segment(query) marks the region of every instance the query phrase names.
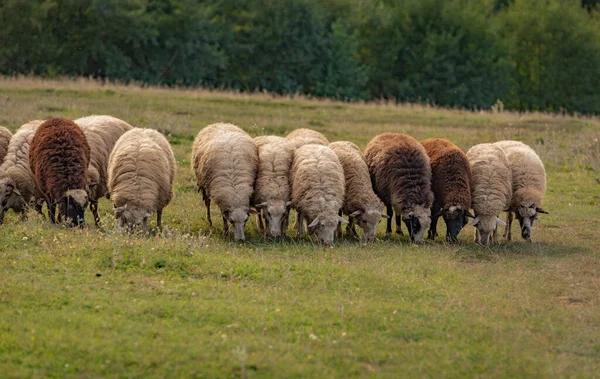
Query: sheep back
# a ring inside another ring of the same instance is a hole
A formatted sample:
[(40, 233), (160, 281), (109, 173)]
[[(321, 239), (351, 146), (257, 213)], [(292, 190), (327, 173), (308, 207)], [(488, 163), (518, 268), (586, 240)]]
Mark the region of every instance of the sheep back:
[(290, 171), (293, 155), (293, 151), (288, 147), (286, 138), (275, 136), (261, 136), (254, 139), (258, 149), (258, 169), (256, 178), (254, 198), (254, 204), (258, 204), (266, 202), (270, 200), (281, 200), (285, 202), (290, 201), (291, 189), (289, 182)]
[(8, 147), (11, 139), (12, 137), (12, 133), (6, 128), (2, 126), (0, 126), (0, 164), (2, 163), (8, 151)]
[(126, 205), (130, 208), (150, 212), (161, 210), (171, 201), (173, 194), (173, 186), (176, 164), (173, 152), (166, 138), (159, 132), (152, 129), (132, 128), (121, 136), (116, 143), (108, 161), (108, 187), (111, 199), (117, 208)]
[(296, 149), (307, 144), (328, 145), (329, 143), (326, 137), (322, 134), (316, 131), (310, 129), (304, 128), (300, 128), (291, 132), (285, 137), (288, 141), (289, 145), (292, 149)]

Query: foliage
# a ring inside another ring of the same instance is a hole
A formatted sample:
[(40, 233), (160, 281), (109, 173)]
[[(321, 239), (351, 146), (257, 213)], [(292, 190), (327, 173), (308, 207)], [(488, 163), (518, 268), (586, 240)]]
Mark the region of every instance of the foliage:
[(298, 93), (347, 100), (380, 98), (474, 109), (488, 109), (500, 99), (508, 109), (600, 113), (600, 104), (596, 102), (600, 65), (600, 33), (596, 0), (571, 1), (567, 0), (462, 0), (454, 1), (432, 0), (286, 0), (5, 0), (0, 3), (0, 75), (29, 74), (54, 77), (61, 75), (84, 76), (128, 82), (174, 86), (197, 86), (245, 91), (267, 91), (281, 94)]

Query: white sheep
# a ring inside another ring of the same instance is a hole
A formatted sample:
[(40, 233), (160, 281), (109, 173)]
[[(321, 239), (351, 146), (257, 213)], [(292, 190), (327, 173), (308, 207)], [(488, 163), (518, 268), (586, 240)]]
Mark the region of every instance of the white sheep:
[[(31, 142), (37, 129), (43, 122), (42, 120), (35, 120), (22, 125), (13, 136), (10, 141), (5, 158), (0, 168), (0, 223), (2, 223), (6, 211), (12, 209), (16, 212), (21, 213), (24, 219), (27, 205), (35, 199), (40, 199), (41, 197), (36, 187), (35, 180), (29, 164), (29, 150)], [(41, 214), (41, 204), (36, 204), (36, 208)]]
[(512, 172), (512, 186), (513, 190), (511, 204), (507, 211), (507, 223), (504, 234), (506, 238), (510, 241), (512, 236), (511, 229), (513, 217), (512, 212), (520, 222), (522, 238), (531, 243), (531, 232), (534, 222), (540, 213), (547, 214), (548, 212), (541, 208), (545, 193), (546, 187), (546, 174), (543, 162), (531, 147), (518, 141), (500, 141), (493, 144), (502, 149), (506, 155), (510, 167)]
[(171, 201), (173, 194), (173, 186), (176, 164), (173, 152), (166, 138), (156, 130), (150, 129), (133, 128), (121, 136), (116, 143), (109, 158), (108, 167), (108, 189), (115, 208), (114, 213), (121, 227), (126, 227), (132, 232), (140, 223), (146, 233), (147, 229), (147, 220), (151, 212), (157, 211), (157, 226), (162, 232), (162, 214), (164, 207)]
[(82, 129), (90, 147), (90, 163), (87, 172), (87, 179), (90, 190), (90, 209), (93, 213), (95, 222), (97, 226), (99, 225), (98, 206), (96, 200), (108, 194), (107, 179), (108, 160), (115, 144), (122, 134), (132, 129), (131, 125), (124, 121), (114, 117), (105, 115), (93, 115), (74, 120)]
[(497, 216), (503, 211), (509, 208), (512, 196), (512, 173), (507, 159), (502, 149), (492, 144), (485, 143), (476, 145), (470, 148), (467, 155), (471, 169), (471, 204), (475, 217), (471, 223), (475, 228), (475, 242), (485, 246), (491, 241), (497, 243), (497, 231), (498, 225), (507, 225)]
[(8, 151), (8, 147), (11, 139), (12, 137), (12, 133), (6, 128), (2, 126), (0, 126), (0, 164), (3, 162), (4, 158)]
[(292, 203), (297, 212), (297, 238), (301, 237), (304, 218), (308, 225), (309, 234), (317, 234), (318, 238), (326, 244), (332, 244), (335, 230), (339, 222), (349, 223), (337, 214), (343, 206), (345, 191), (344, 171), (335, 152), (328, 146), (310, 144), (300, 147), (295, 151), (290, 178), (292, 186)]
[[(254, 139), (258, 149), (258, 170), (255, 184), (254, 201), (255, 208), (261, 210), (267, 226), (265, 233), (267, 237), (276, 237), (285, 235), (288, 224), (289, 212), (291, 204), (291, 190), (289, 179), (293, 155), (293, 150), (289, 147), (285, 138), (276, 136), (261, 136)], [(259, 228), (263, 229), (261, 215), (258, 214)]]
[[(371, 242), (374, 240), (377, 227), (382, 217), (389, 217), (381, 212), (384, 205), (374, 192), (371, 182), (368, 166), (362, 153), (358, 146), (351, 142), (343, 141), (329, 143), (329, 146), (336, 154), (343, 168), (345, 179), (345, 197), (342, 212), (349, 216), (349, 223), (346, 229), (348, 234), (352, 236), (357, 236), (354, 226), (356, 222), (364, 232), (364, 242)], [(341, 223), (338, 227), (338, 237), (341, 237)]]
[(199, 132), (195, 139), (192, 149), (192, 168), (196, 176), (199, 189), (202, 193), (206, 208), (209, 225), (212, 226), (210, 211), (211, 200), (214, 200), (220, 209), (223, 220), (225, 234), (229, 233), (229, 222), (234, 226), (234, 237), (236, 241), (245, 241), (244, 229), (249, 213), (257, 213), (249, 207), (254, 190), (254, 186), (258, 167), (258, 150), (253, 139), (241, 129), (231, 124), (217, 123), (206, 127)]
[(285, 137), (288, 141), (289, 145), (292, 149), (296, 149), (307, 144), (328, 145), (329, 143), (326, 137), (322, 134), (316, 131), (310, 129), (304, 128), (300, 128), (291, 132)]

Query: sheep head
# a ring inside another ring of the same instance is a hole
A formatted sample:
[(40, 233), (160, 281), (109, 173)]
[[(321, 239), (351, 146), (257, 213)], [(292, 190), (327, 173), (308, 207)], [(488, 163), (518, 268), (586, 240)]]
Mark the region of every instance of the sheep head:
[(501, 219), (494, 215), (477, 215), (470, 224), (476, 227), (475, 242), (483, 246), (487, 246), (492, 238), (499, 225), (505, 226), (506, 225)]
[(0, 181), (0, 225), (3, 221), (6, 210), (12, 209), (16, 212), (24, 212), (27, 205), (23, 197), (19, 191), (16, 184), (14, 180), (10, 178), (5, 178)]
[(519, 222), (521, 229), (521, 234), (523, 239), (527, 241), (531, 242), (531, 233), (534, 222), (538, 219), (538, 214), (549, 214), (545, 210), (541, 208), (534, 202), (521, 202), (516, 209), (515, 214)]
[(447, 228), (446, 238), (448, 242), (456, 242), (458, 238), (458, 235), (464, 226), (468, 224), (468, 217), (475, 218), (468, 209), (464, 209), (461, 205), (452, 205), (442, 209), (437, 215), (439, 217), (440, 215), (444, 218)]
[(224, 222), (228, 222), (232, 224), (234, 228), (234, 237), (235, 241), (245, 241), (245, 226), (249, 216), (249, 214), (254, 214), (258, 213), (256, 210), (250, 209), (248, 205), (243, 205), (245, 206), (236, 207), (230, 210), (226, 210), (222, 212), (222, 216), (224, 220)]
[(429, 207), (423, 204), (424, 205), (417, 205), (408, 210), (404, 213), (403, 211), (403, 220), (408, 230), (411, 241), (418, 244), (422, 243), (424, 235), (425, 230), (429, 228), (431, 224), (431, 213)]
[(133, 232), (137, 226), (142, 225), (142, 229), (147, 232), (148, 228), (147, 221), (150, 216), (150, 214), (147, 210), (141, 209), (126, 204), (119, 207), (115, 207), (114, 212), (115, 217), (119, 222), (119, 226), (122, 228), (126, 228), (129, 233)]
[(64, 196), (58, 203), (60, 211), (68, 222), (69, 220), (72, 226), (84, 227), (84, 216), (85, 210), (89, 202), (89, 196), (87, 191), (83, 189), (73, 189), (65, 192)]
[(318, 239), (325, 244), (329, 245), (333, 244), (335, 230), (340, 222), (347, 224), (348, 221), (339, 216), (335, 213), (330, 214), (325, 212), (323, 212), (316, 217), (308, 226), (308, 230), (309, 234), (316, 234)]
[(287, 228), (290, 208), (292, 203), (290, 201), (274, 200), (255, 205), (258, 210), (262, 210), (263, 215), (266, 221), (266, 228), (265, 233), (267, 238), (274, 238), (283, 236)]
[(368, 243), (372, 243), (375, 237), (376, 230), (382, 218), (388, 218), (388, 216), (380, 211), (383, 207), (383, 204), (381, 203), (374, 206), (352, 212), (349, 216), (364, 232), (363, 242)]

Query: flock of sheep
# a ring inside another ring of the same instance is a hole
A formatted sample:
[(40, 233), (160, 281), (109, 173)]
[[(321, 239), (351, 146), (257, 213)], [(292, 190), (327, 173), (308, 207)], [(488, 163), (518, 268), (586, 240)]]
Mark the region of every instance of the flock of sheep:
[[(447, 226), (446, 240), (455, 242), (461, 229), (469, 223), (475, 226), (475, 241), (483, 246), (496, 241), (498, 225), (505, 225), (505, 236), (510, 240), (513, 215), (519, 220), (522, 238), (530, 242), (533, 223), (540, 213), (547, 213), (541, 207), (546, 187), (546, 176), (543, 163), (531, 148), (517, 140), (475, 145), (466, 154), (449, 140), (430, 139), (420, 142), (405, 134), (386, 133), (375, 136), (362, 152), (354, 143), (343, 141), (330, 143), (321, 133), (308, 129), (297, 129), (285, 137), (273, 136), (252, 137), (233, 124), (218, 123), (206, 127), (197, 134), (192, 148), (192, 168), (206, 207), (208, 223), (212, 226), (210, 206), (214, 201), (220, 210), (226, 235), (231, 224), (235, 240), (245, 240), (245, 226), (250, 214), (257, 214), (259, 227), (267, 239), (284, 236), (288, 228), (290, 209), (296, 209), (296, 238), (301, 236), (305, 220), (308, 232), (327, 245), (342, 237), (342, 224), (346, 224), (346, 235), (358, 238), (356, 225), (362, 230), (364, 242), (373, 242), (377, 227), (382, 218), (387, 218), (386, 237), (392, 234), (392, 218), (395, 212), (396, 233), (402, 234), (401, 222), (405, 223), (411, 241), (421, 243), (428, 228), (428, 239), (435, 240), (438, 219), (442, 216)], [(24, 125), (13, 135), (5, 128), (0, 127), (0, 224), (6, 211), (12, 209), (25, 217), (27, 208), (32, 204), (41, 214), (43, 202), (47, 204), (49, 218), (54, 223), (63, 219), (73, 225), (83, 226), (85, 209), (89, 205), (98, 226), (97, 200), (105, 195), (114, 202), (114, 215), (120, 226), (131, 231), (141, 225), (145, 232), (150, 213), (157, 212), (157, 227), (162, 230), (162, 211), (172, 198), (176, 164), (173, 152), (166, 138), (156, 130), (134, 128), (126, 122), (110, 116), (90, 116), (74, 120), (60, 118), (32, 121)], [(507, 224), (497, 217), (503, 211), (507, 211)]]

